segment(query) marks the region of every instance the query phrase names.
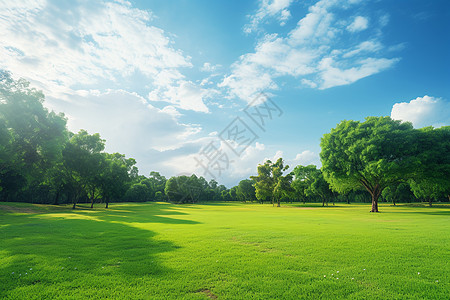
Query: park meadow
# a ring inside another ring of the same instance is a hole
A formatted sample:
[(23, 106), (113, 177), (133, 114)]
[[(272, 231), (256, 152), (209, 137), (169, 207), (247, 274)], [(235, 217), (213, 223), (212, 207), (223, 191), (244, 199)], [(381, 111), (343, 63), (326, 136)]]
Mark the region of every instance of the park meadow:
[(381, 214), (369, 214), (370, 204), (339, 204), (322, 207), (320, 203), (290, 204), (274, 207), (270, 204), (232, 203), (226, 202), (178, 205), (160, 202), (132, 203), (115, 203), (108, 208), (91, 208), (86, 204), (73, 211), (70, 205), (49, 205), (2, 202), (0, 206), (0, 234), (2, 241), (0, 248), (0, 299), (50, 299), (54, 298), (75, 299), (99, 298), (128, 299), (439, 299), (448, 299), (450, 266), (449, 204), (430, 207), (418, 204), (400, 205), (380, 204)]
[(0, 1), (0, 300), (119, 299), (173, 300), (194, 299), (244, 300), (351, 299), (450, 300), (450, 0), (369, 1), (353, 0), (144, 1), (132, 0), (74, 1), (43, 0), (33, 1)]

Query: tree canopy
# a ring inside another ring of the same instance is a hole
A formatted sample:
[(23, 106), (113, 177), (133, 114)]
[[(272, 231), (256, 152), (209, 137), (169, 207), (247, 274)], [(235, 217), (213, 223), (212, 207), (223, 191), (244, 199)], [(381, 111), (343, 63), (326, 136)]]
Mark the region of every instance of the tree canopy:
[(392, 184), (406, 180), (412, 176), (414, 169), (417, 164), (415, 143), (415, 133), (411, 124), (393, 120), (389, 117), (368, 117), (365, 122), (351, 121), (343, 121), (321, 139), (321, 151), (320, 155), (324, 177), (329, 183), (332, 189), (341, 193), (360, 188), (366, 189), (372, 197), (372, 212), (378, 212), (378, 199), (385, 188)]

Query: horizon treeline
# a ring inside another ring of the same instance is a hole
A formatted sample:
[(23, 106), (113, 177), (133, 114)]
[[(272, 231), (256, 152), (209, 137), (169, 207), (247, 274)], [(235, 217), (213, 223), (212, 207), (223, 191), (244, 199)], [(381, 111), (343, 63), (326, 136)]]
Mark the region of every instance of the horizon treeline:
[[(431, 201), (448, 201), (448, 161), (444, 170), (436, 168), (416, 174), (413, 180), (392, 175), (393, 169), (400, 161), (398, 157), (392, 157), (393, 163), (387, 164), (385, 158), (377, 167), (387, 176), (373, 175), (392, 179), (380, 189), (372, 192), (360, 185), (357, 176), (349, 180), (332, 167), (342, 165), (349, 173), (352, 168), (359, 172), (371, 172), (366, 170), (357, 170), (351, 163), (355, 158), (345, 158), (346, 149), (341, 155), (337, 146), (328, 141), (340, 139), (331, 133), (323, 137), (321, 158), (325, 163), (321, 170), (313, 165), (305, 166), (297, 165), (292, 172), (282, 175), (289, 167), (283, 165), (282, 158), (275, 162), (268, 161), (255, 167), (258, 175), (240, 181), (238, 185), (229, 189), (213, 179), (208, 182), (204, 177), (193, 174), (189, 176), (184, 175), (167, 178), (154, 170), (147, 176), (139, 175), (135, 159), (127, 158), (124, 154), (104, 152), (105, 142), (98, 133), (90, 134), (84, 129), (75, 134), (68, 130), (65, 116), (46, 109), (43, 104), (45, 96), (42, 92), (30, 87), (30, 83), (23, 79), (14, 80), (9, 72), (0, 70), (0, 202), (24, 202), (48, 204), (71, 204), (74, 209), (78, 203), (104, 203), (107, 207), (110, 202), (168, 201), (174, 203), (193, 203), (210, 201), (279, 202), (320, 202), (325, 206), (330, 202), (373, 202), (374, 193), (383, 201), (398, 202)], [(449, 151), (448, 140), (444, 148), (426, 152), (425, 157), (414, 158), (408, 167), (424, 170), (423, 164), (431, 164), (430, 156), (446, 155)], [(424, 147), (430, 147), (431, 141), (428, 137), (432, 135), (434, 139), (448, 139), (448, 126), (440, 130), (422, 129)], [(374, 118), (388, 124), (395, 122), (386, 117)], [(332, 160), (339, 155), (350, 164)], [(375, 145), (376, 140), (368, 141), (369, 148)], [(406, 123), (406, 129), (412, 132), (412, 127)], [(380, 148), (390, 147), (388, 143)]]

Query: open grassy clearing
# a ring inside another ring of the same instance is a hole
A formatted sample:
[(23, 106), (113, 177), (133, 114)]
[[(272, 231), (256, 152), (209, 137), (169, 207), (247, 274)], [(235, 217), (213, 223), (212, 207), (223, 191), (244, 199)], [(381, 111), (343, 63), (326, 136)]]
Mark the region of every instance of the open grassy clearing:
[(102, 208), (72, 210), (67, 206), (53, 206), (12, 203), (0, 203), (0, 298), (13, 299), (88, 298), (157, 299), (215, 299), (282, 299), (317, 298), (336, 299), (342, 298), (375, 299), (447, 299), (450, 292), (450, 206), (435, 207), (380, 206), (381, 214), (369, 213), (370, 205), (343, 205), (324, 207), (298, 204), (276, 208), (269, 205), (225, 203), (201, 205), (173, 205), (164, 203), (114, 204), (108, 211)]

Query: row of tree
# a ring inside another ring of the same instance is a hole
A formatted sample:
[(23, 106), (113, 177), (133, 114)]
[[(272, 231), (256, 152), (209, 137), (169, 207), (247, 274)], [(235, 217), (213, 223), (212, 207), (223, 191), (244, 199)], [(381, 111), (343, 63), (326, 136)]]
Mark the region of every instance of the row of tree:
[(450, 125), (438, 128), (428, 127), (414, 130), (411, 123), (393, 120), (389, 117), (367, 117), (365, 122), (351, 121), (343, 121), (321, 139), (321, 154), (322, 168), (318, 169), (314, 166), (297, 166), (293, 172), (284, 174), (289, 167), (285, 166), (281, 158), (274, 163), (269, 160), (257, 167), (258, 175), (251, 177), (254, 182), (255, 195), (258, 200), (270, 200), (280, 205), (281, 199), (321, 199), (323, 204), (340, 197), (350, 199), (350, 195), (356, 196), (358, 191), (366, 190), (370, 195), (372, 203), (372, 212), (378, 212), (378, 201), (381, 196), (395, 203), (396, 199), (406, 201), (414, 196), (429, 202), (431, 206), (433, 200), (450, 198)]
[(236, 200), (236, 194), (214, 180), (207, 181), (204, 177), (179, 175), (168, 179), (157, 172), (150, 172), (149, 176), (139, 175), (135, 160), (119, 153), (105, 153), (105, 142), (98, 133), (92, 135), (83, 129), (75, 134), (69, 131), (66, 126), (67, 121), (64, 115), (48, 111), (44, 106), (44, 94), (30, 87), (30, 83), (22, 79), (14, 80), (9, 72), (0, 71), (0, 201), (12, 201), (53, 204), (71, 203), (74, 209), (78, 203), (90, 203), (92, 208), (96, 202), (105, 203), (107, 208), (110, 201), (129, 201), (134, 202), (157, 201), (170, 201), (176, 203), (191, 203), (209, 201)]
[(47, 111), (43, 104), (45, 95), (31, 87), (24, 79), (14, 80), (9, 72), (0, 71), (0, 201), (17, 201), (39, 203), (72, 203), (74, 209), (79, 202), (90, 202), (92, 208), (96, 202), (108, 203), (112, 201), (170, 201), (176, 203), (192, 203), (208, 201), (268, 201), (280, 205), (280, 201), (320, 201), (324, 205), (331, 201), (361, 202), (372, 201), (372, 211), (378, 211), (378, 198), (395, 202), (408, 202), (415, 198), (428, 201), (450, 199), (450, 127), (414, 129), (411, 124), (393, 120), (388, 117), (368, 117), (365, 122), (343, 121), (321, 139), (321, 170), (314, 166), (296, 166), (291, 173), (281, 158), (274, 162), (269, 160), (257, 166), (257, 175), (241, 181), (238, 185), (229, 189), (213, 180), (208, 182), (205, 178), (194, 175), (180, 175), (167, 179), (157, 172), (151, 172), (148, 177), (138, 174), (135, 160), (122, 154), (104, 152), (105, 142), (98, 133), (91, 135), (84, 129), (75, 134), (67, 130), (65, 115)]

